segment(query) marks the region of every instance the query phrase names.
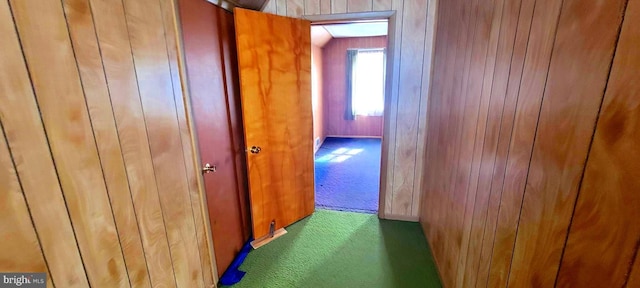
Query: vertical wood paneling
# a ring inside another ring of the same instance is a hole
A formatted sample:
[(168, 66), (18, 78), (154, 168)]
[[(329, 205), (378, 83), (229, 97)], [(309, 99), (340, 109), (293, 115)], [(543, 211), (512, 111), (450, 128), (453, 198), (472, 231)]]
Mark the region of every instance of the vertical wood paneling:
[(497, 280), (490, 279), (490, 288), (494, 286), (491, 281), (497, 281), (496, 285), (505, 285), (510, 271), (513, 249), (516, 238), (521, 207), (535, 133), (551, 55), (561, 4), (556, 1), (536, 1), (529, 37), (522, 76), (520, 82), (519, 91), (508, 157), (503, 186), (503, 190), (496, 234), (497, 241), (494, 245), (494, 254), (490, 270), (502, 273)]
[(461, 252), (459, 256), (456, 283), (458, 287), (467, 287), (472, 281), (464, 271), (474, 269), (471, 267), (474, 258), (466, 255), (475, 255), (475, 245), (469, 245), (477, 240), (473, 237), (474, 211), (478, 210), (476, 199), (484, 193), (477, 193), (478, 175), (480, 161), (479, 157), (484, 141), (482, 137), (477, 137), (478, 131), (482, 135), (485, 128), (488, 103), (488, 96), (483, 92), (485, 66), (489, 65), (487, 59), (487, 53), (490, 41), (495, 41), (496, 37), (490, 38), (494, 4), (494, 0), (478, 0), (475, 22), (471, 22), (471, 29), (475, 30), (472, 35), (472, 45), (469, 65), (467, 69), (468, 76), (463, 81), (462, 87), (464, 95), (464, 114), (461, 133), (459, 137), (460, 142), (458, 163), (463, 169), (457, 172), (455, 186), (462, 195), (466, 195), (462, 225), (462, 233)]
[(320, 47), (312, 44), (311, 49), (311, 61), (312, 93), (313, 125), (314, 153), (319, 149), (320, 145), (316, 145), (316, 140), (319, 139), (321, 144), (324, 140), (326, 136), (325, 131), (324, 100), (325, 96), (323, 92), (323, 87), (324, 83), (323, 78), (323, 49)]
[[(351, 13), (356, 12), (362, 12), (371, 11), (372, 9), (372, 0), (347, 0), (347, 12)], [(310, 0), (304, 0), (307, 1), (312, 1)]]
[[(202, 216), (202, 202), (199, 194), (188, 125), (179, 76), (174, 4), (169, 0), (128, 3), (126, 17), (122, 0), (102, 0), (20, 1), (0, 1), (0, 31), (5, 39), (0, 44), (0, 132), (0, 184), (8, 194), (1, 201), (0, 221), (13, 222), (0, 228), (5, 249), (0, 252), (1, 270), (47, 272), (50, 287), (176, 287), (176, 282), (185, 287), (207, 287), (215, 284), (208, 255), (208, 231)], [(144, 113), (140, 98), (139, 87), (145, 100)], [(160, 198), (155, 180), (161, 183)], [(167, 234), (173, 242), (170, 249)]]
[[(49, 275), (51, 275), (44, 258), (39, 242), (38, 237), (34, 228), (28, 208), (7, 144), (4, 132), (0, 128), (0, 190), (3, 194), (0, 203), (0, 239), (3, 239), (3, 253), (0, 254), (0, 271), (45, 272)], [(52, 278), (47, 276), (47, 286), (53, 287)]]
[(183, 86), (180, 77), (180, 73), (178, 65), (178, 47), (176, 26), (178, 23), (176, 18), (177, 12), (174, 13), (177, 3), (173, 0), (161, 0), (160, 2), (162, 11), (168, 55), (175, 106), (180, 134), (181, 144), (184, 160), (188, 191), (191, 209), (193, 216), (200, 260), (205, 288), (214, 285), (214, 278), (209, 250), (208, 233), (206, 230), (207, 225), (202, 208), (204, 203), (201, 200), (196, 170), (194, 166), (194, 153), (191, 148), (191, 136), (187, 119), (183, 91)]
[(191, 287), (203, 287), (203, 280), (195, 232), (193, 215), (187, 187), (186, 174), (178, 124), (165, 39), (161, 10), (159, 6), (149, 1), (128, 1), (124, 2), (138, 81), (141, 100), (147, 127), (150, 147), (161, 205), (163, 211), (173, 266), (178, 286)]
[(514, 125), (517, 101), (524, 68), (535, 1), (529, 0), (522, 0), (519, 16), (511, 63), (503, 112), (503, 118), (500, 128), (500, 137), (498, 141), (498, 147), (492, 185), (500, 195), (497, 214), (496, 225), (492, 247), (489, 281), (487, 287), (494, 287), (506, 284), (506, 278), (509, 272), (508, 267), (509, 263), (507, 259), (511, 257), (513, 242), (515, 236), (510, 228), (512, 224), (508, 217), (516, 212), (520, 203), (516, 200), (508, 200), (514, 193), (505, 193), (504, 187), (507, 166), (510, 150), (512, 130)]
[(387, 66), (386, 73), (392, 73), (391, 78), (387, 77), (387, 81), (385, 89), (385, 109), (387, 110), (383, 126), (384, 131), (387, 131), (387, 145), (382, 145), (381, 166), (387, 168), (386, 175), (381, 175), (381, 179), (380, 186), (385, 188), (380, 192), (380, 207), (385, 207), (379, 211), (382, 218), (392, 213), (393, 187), (394, 170), (390, 169), (395, 161), (396, 134), (395, 123), (397, 122), (400, 73), (400, 63), (401, 49), (400, 44), (402, 40), (402, 25), (404, 0), (393, 0), (392, 7), (397, 13), (389, 19), (389, 33), (388, 37), (394, 41), (395, 45), (389, 48), (388, 57), (393, 57), (394, 61), (387, 61)]
[[(499, 209), (499, 202), (502, 190), (502, 178), (504, 170), (504, 162), (505, 156), (501, 156), (501, 152), (505, 150), (505, 140), (508, 133), (500, 133), (501, 123), (509, 121), (505, 115), (505, 109), (507, 89), (517, 27), (521, 1), (505, 1), (503, 9), (502, 24), (500, 28), (500, 37), (498, 45), (495, 73), (492, 84), (490, 109), (485, 138), (485, 151), (483, 155), (490, 164), (482, 167), (480, 178), (484, 183), (479, 189), (491, 191), (488, 202), (486, 225), (484, 228), (478, 273), (478, 278), (476, 282), (476, 287), (486, 287), (487, 283), (494, 240), (497, 214)], [(485, 165), (484, 157), (481, 165)]]
[[(411, 37), (403, 37), (400, 44), (401, 54), (400, 60), (401, 64), (399, 90), (402, 100), (398, 102), (398, 112), (396, 125), (397, 141), (403, 144), (395, 147), (395, 161), (392, 166), (394, 171), (392, 208), (391, 213), (397, 215), (411, 215), (411, 208), (413, 197), (413, 191), (418, 124), (418, 113), (420, 97), (424, 50), (426, 36), (422, 33)], [(402, 34), (410, 34), (414, 31), (425, 31), (426, 23), (427, 1), (422, 2), (406, 1), (402, 23)]]
[[(375, 11), (392, 10), (396, 12), (390, 19), (390, 29), (388, 37), (392, 37), (395, 47), (389, 49), (387, 56), (396, 60), (390, 61), (387, 70), (391, 75), (386, 87), (386, 115), (383, 123), (385, 134), (382, 152), (382, 164), (386, 172), (381, 178), (381, 217), (414, 221), (418, 219), (421, 202), (422, 173), (426, 162), (422, 160), (425, 154), (427, 122), (426, 118), (431, 72), (437, 1), (415, 1), (393, 0), (320, 0), (321, 14), (336, 14)], [(278, 0), (277, 5), (278, 14), (293, 17), (301, 17), (298, 1), (306, 8), (316, 5), (315, 0), (286, 0)], [(302, 13), (316, 13), (314, 9)], [(333, 133), (327, 131), (328, 137)]]
[(322, 80), (323, 92), (324, 120), (326, 124), (324, 131), (327, 136), (359, 136), (382, 137), (383, 120), (383, 116), (357, 116), (355, 120), (345, 120), (344, 117), (346, 106), (346, 54), (347, 49), (370, 48), (385, 48), (387, 45), (387, 37), (382, 36), (376, 37), (348, 38), (339, 38), (333, 39), (322, 48), (322, 53), (323, 81)]
[[(0, 31), (4, 38), (0, 43), (1, 50), (0, 57), (0, 118), (4, 132), (14, 160), (14, 164), (28, 205), (34, 226), (39, 233), (40, 245), (46, 259), (52, 281), (63, 287), (87, 287), (88, 283), (82, 261), (76, 244), (74, 232), (68, 215), (51, 156), (32, 88), (9, 6), (7, 1), (1, 1), (0, 6)], [(16, 271), (18, 267), (4, 270), (12, 270)], [(56, 227), (53, 232), (50, 227)]]
[[(427, 150), (428, 166), (425, 171), (429, 171), (435, 167), (445, 170), (450, 168), (440, 166), (441, 158), (449, 158), (453, 150), (452, 144), (446, 151), (437, 151), (435, 143), (439, 142), (442, 135), (433, 131), (440, 131), (441, 126), (445, 125), (439, 116), (447, 110), (446, 103), (451, 101), (451, 92), (445, 93), (445, 87), (450, 92), (454, 85), (459, 88), (461, 86), (452, 84), (460, 81), (459, 77), (454, 78), (452, 73), (453, 67), (460, 68), (465, 61), (464, 50), (456, 48), (466, 46), (466, 34), (459, 31), (469, 23), (469, 13), (461, 9), (458, 11), (451, 9), (453, 5), (439, 5), (439, 15), (438, 34), (436, 44), (436, 55), (454, 55), (458, 52), (460, 56), (448, 57), (435, 57), (434, 62), (434, 71), (438, 71), (434, 76), (434, 81), (431, 89), (431, 93), (443, 94), (444, 97), (429, 97), (428, 130), (434, 135), (429, 140)], [(429, 224), (438, 224), (437, 222), (429, 223), (423, 221), (426, 233), (432, 241), (431, 246), (434, 250), (434, 255), (439, 265), (443, 280), (454, 278), (455, 268), (455, 257), (444, 257), (443, 252), (451, 249), (457, 243), (447, 240), (453, 237), (444, 233), (435, 225), (425, 225)], [(443, 195), (445, 196), (435, 193), (442, 185), (446, 185), (445, 179), (437, 178), (431, 173), (425, 180), (424, 186), (427, 190), (424, 196), (423, 207), (435, 201), (445, 204), (427, 210), (423, 210), (423, 218), (437, 217), (444, 209), (456, 209), (450, 205), (455, 202), (448, 199), (452, 195)], [(442, 128), (455, 136), (455, 122), (447, 125), (453, 129)], [(445, 28), (451, 29), (450, 33), (442, 33)], [(457, 100), (462, 97), (456, 97), (452, 100)], [(463, 15), (456, 15), (460, 11)], [(457, 73), (458, 77), (464, 73)], [(424, 216), (429, 213), (430, 217)], [(458, 1), (455, 5), (460, 5)]]
[(588, 3), (574, 0), (565, 0), (560, 17), (541, 110), (523, 203), (509, 281), (510, 285), (528, 283), (533, 287), (550, 287), (554, 284), (558, 267), (577, 193), (596, 120), (606, 84), (625, 1), (604, 1)]
[[(640, 196), (640, 181), (635, 172), (640, 170), (640, 121), (640, 75), (637, 68), (640, 63), (640, 55), (636, 52), (640, 39), (640, 2), (636, 0), (629, 1), (623, 25), (596, 130), (581, 186), (560, 268), (556, 282), (558, 286), (599, 287), (626, 287), (638, 287), (638, 249), (640, 238)], [(597, 22), (588, 30), (593, 31), (598, 27), (611, 29), (610, 34), (614, 34), (616, 21), (621, 13), (622, 1), (615, 5), (597, 8), (610, 11), (609, 17), (592, 17)], [(590, 45), (582, 44), (596, 51), (605, 50), (601, 45), (611, 44), (611, 39), (599, 37)], [(634, 272), (628, 275), (635, 259), (636, 280), (633, 279)], [(589, 82), (579, 82), (583, 85), (596, 82), (595, 78)], [(603, 69), (599, 69), (591, 68), (594, 72)], [(589, 33), (579, 35), (594, 35)]]
[(331, 14), (347, 13), (347, 1), (349, 0), (330, 0), (331, 2)]
[(331, 14), (331, 1), (333, 0), (320, 0), (320, 14)]
[(305, 2), (311, 1), (313, 0), (287, 0), (286, 3), (286, 16), (292, 17), (296, 18), (305, 15)]
[[(372, 7), (372, 11), (382, 11), (391, 10), (392, 8), (392, 0), (373, 0)], [(435, 5), (436, 1), (433, 1), (433, 5)], [(435, 13), (432, 14), (435, 15)]]
[[(580, 193), (578, 204), (584, 201), (581, 216), (572, 213), (598, 111), (605, 88), (625, 1), (584, 3), (572, 0), (559, 1), (527, 1), (479, 0), (440, 2), (434, 64), (434, 75), (429, 100), (423, 194), (420, 218), (446, 286), (467, 287), (490, 287), (615, 286), (624, 286), (637, 248), (637, 233), (607, 233), (614, 227), (633, 227), (629, 220), (639, 217), (635, 211), (616, 213), (635, 206), (633, 197), (604, 197), (603, 191), (633, 189), (632, 179), (624, 181), (619, 177), (632, 170), (630, 162), (605, 171), (605, 167), (616, 160), (603, 140), (600, 161), (593, 173), (611, 173), (606, 177), (611, 183), (602, 183), (601, 176), (594, 176), (595, 192), (587, 199)], [(611, 114), (619, 117), (609, 125), (616, 140), (626, 136), (626, 120), (633, 115), (632, 103), (617, 104)], [(561, 273), (557, 273), (572, 217), (575, 236), (573, 251), (567, 246)], [(636, 92), (626, 84), (617, 94), (628, 95)], [(633, 156), (633, 148), (619, 146), (615, 150)], [(609, 270), (615, 279), (603, 276), (602, 269)], [(629, 76), (618, 84), (634, 82)], [(612, 241), (603, 241), (603, 235), (611, 236)], [(603, 248), (592, 252), (591, 247), (599, 245)], [(627, 57), (623, 61), (634, 61)]]
[[(492, 170), (493, 164), (489, 156), (483, 157), (487, 137), (485, 133), (488, 120), (489, 107), (496, 62), (498, 40), (502, 17), (503, 0), (496, 0), (491, 3), (487, 3), (484, 7), (485, 11), (480, 19), (481, 23), (487, 27), (486, 34), (482, 33), (479, 35), (488, 40), (486, 48), (486, 57), (481, 88), (480, 109), (477, 121), (477, 127), (475, 133), (475, 140), (473, 161), (470, 179), (471, 182), (469, 188), (473, 192), (467, 192), (469, 196), (475, 194), (475, 198), (473, 208), (473, 214), (470, 214), (472, 220), (469, 233), (470, 233), (468, 243), (461, 243), (469, 246), (467, 253), (466, 262), (465, 269), (469, 271), (477, 271), (479, 267), (481, 245), (476, 244), (482, 243), (482, 239), (485, 225), (487, 209), (487, 204), (490, 190), (488, 186), (490, 179), (486, 174), (482, 175), (483, 170)], [(477, 273), (466, 273), (461, 287), (471, 287), (476, 285)]]
[(287, 16), (287, 4), (288, 0), (273, 0), (271, 1), (276, 1), (276, 9), (277, 15), (286, 16)]
[[(56, 168), (82, 256), (85, 261), (95, 261), (104, 265), (85, 265), (90, 283), (96, 286), (129, 286), (129, 281), (105, 184), (84, 96), (78, 73), (61, 3), (33, 1), (12, 1), (11, 4), (26, 60), (31, 75), (34, 88)], [(40, 29), (44, 27), (51, 27), (51, 30)]]
[(304, 7), (305, 15), (314, 15), (321, 14), (321, 0), (305, 0), (304, 3)]
[(64, 2), (65, 13), (85, 95), (105, 179), (109, 194), (131, 284), (137, 287), (150, 287), (150, 282), (134, 209), (131, 197), (123, 159), (109, 95), (90, 9), (88, 1), (84, 0), (69, 0)]
[[(434, 42), (433, 42), (435, 30), (435, 21), (437, 5), (437, 1), (429, 1), (427, 8), (427, 19), (425, 31), (425, 43), (423, 59), (423, 67), (421, 89), (421, 95), (420, 99), (417, 138), (417, 147), (425, 147), (426, 139), (427, 121), (426, 112), (428, 108), (428, 97), (431, 84), (433, 67), (432, 67), (434, 48)], [(426, 152), (426, 148), (422, 149), (417, 149), (416, 153), (416, 166), (414, 174), (414, 190), (411, 211), (411, 215), (418, 215), (422, 201), (422, 193), (420, 193), (423, 186), (423, 171), (425, 164), (424, 160)]]
[(160, 205), (156, 181), (149, 146), (146, 127), (141, 105), (128, 31), (123, 4), (116, 0), (91, 0), (91, 7), (96, 27), (96, 31), (99, 42), (117, 128), (119, 133), (122, 151), (142, 240), (149, 274), (152, 286), (161, 285), (175, 286), (175, 280), (162, 212)]
[(263, 11), (261, 12), (273, 14), (277, 14), (276, 1), (277, 0), (266, 0), (268, 1), (264, 7)]

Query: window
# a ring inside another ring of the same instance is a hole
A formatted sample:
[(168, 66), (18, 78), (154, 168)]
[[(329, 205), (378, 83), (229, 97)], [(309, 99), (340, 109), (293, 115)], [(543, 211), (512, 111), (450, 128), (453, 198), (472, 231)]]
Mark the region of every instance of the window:
[(347, 53), (347, 95), (348, 99), (347, 104), (346, 119), (353, 120), (357, 115), (364, 116), (382, 116), (384, 108), (385, 68), (385, 49), (360, 49), (358, 50), (348, 50)]

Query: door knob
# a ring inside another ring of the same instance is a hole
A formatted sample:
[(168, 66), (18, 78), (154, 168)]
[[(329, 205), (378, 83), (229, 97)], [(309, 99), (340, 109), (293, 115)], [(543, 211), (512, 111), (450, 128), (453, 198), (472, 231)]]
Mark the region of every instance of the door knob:
[(214, 165), (212, 166), (211, 164), (207, 163), (206, 163), (202, 170), (203, 173), (207, 173), (216, 172), (217, 167)]
[(261, 149), (260, 147), (256, 146), (252, 146), (250, 150), (251, 153), (256, 154), (260, 153)]

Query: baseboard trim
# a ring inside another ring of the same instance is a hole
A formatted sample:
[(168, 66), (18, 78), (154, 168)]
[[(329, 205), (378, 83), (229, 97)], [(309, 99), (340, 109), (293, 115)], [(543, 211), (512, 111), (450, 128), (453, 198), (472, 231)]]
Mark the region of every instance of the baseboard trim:
[(370, 136), (352, 135), (328, 135), (324, 138), (330, 138), (328, 137), (335, 138), (367, 138), (376, 139), (380, 139), (383, 137), (381, 136)]
[(383, 219), (390, 220), (394, 220), (412, 222), (419, 222), (419, 216), (403, 215), (385, 214)]

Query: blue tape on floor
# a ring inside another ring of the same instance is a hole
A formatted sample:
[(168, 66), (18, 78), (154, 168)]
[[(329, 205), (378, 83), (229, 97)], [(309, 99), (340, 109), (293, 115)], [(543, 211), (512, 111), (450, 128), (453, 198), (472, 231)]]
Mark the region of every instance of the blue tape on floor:
[(246, 258), (248, 254), (252, 248), (250, 244), (251, 238), (243, 247), (227, 269), (223, 274), (219, 280), (219, 283), (226, 286), (230, 286), (240, 282), (246, 273), (246, 272), (238, 270), (239, 268)]

